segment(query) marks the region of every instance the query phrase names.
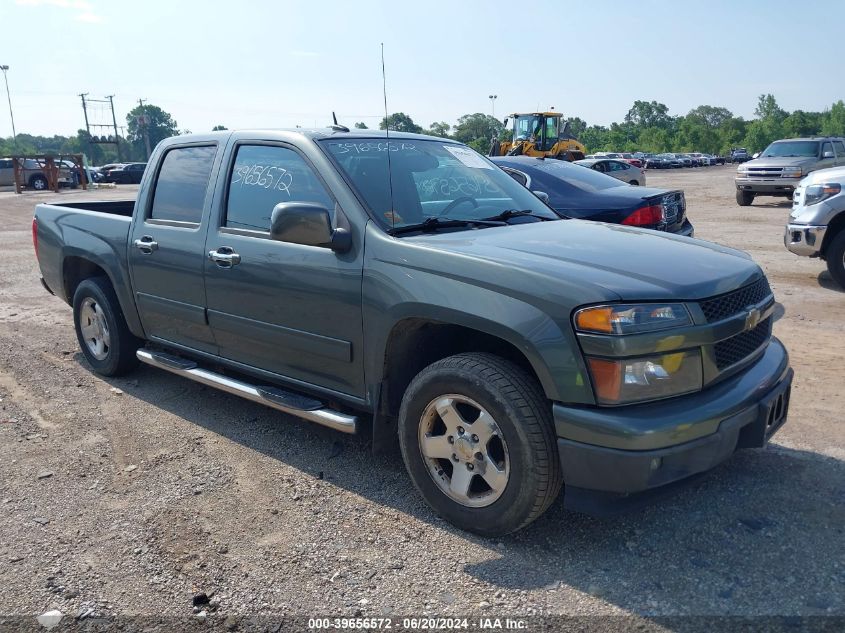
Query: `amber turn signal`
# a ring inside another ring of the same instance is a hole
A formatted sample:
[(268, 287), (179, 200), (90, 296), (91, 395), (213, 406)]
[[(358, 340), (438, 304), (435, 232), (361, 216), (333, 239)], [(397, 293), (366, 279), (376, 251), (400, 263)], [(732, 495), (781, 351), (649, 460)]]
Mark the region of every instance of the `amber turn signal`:
[(612, 322), (613, 308), (609, 306), (598, 306), (600, 307), (582, 309), (576, 315), (576, 326), (578, 330), (596, 332), (609, 333), (613, 333)]

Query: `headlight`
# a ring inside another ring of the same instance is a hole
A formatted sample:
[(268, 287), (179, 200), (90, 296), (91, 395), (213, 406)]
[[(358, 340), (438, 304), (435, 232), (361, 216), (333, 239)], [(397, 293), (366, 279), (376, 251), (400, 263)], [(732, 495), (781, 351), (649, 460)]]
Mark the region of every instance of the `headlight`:
[(744, 165), (742, 165), (737, 168), (737, 174), (740, 175), (746, 175), (748, 171), (748, 167)]
[(638, 304), (636, 305), (617, 305), (588, 307), (577, 311), (574, 318), (576, 329), (582, 332), (619, 335), (650, 332), (693, 324), (686, 308), (683, 304)]
[(616, 360), (588, 357), (587, 361), (597, 399), (600, 404), (612, 405), (658, 399), (680, 395), (701, 390), (703, 385), (701, 356), (700, 351), (694, 350), (644, 357)]
[(837, 183), (827, 183), (823, 184), (819, 184), (806, 187), (804, 195), (804, 205), (807, 206), (819, 203), (841, 192), (841, 185)]
[(801, 167), (785, 167), (782, 171), (781, 177), (788, 178), (799, 178), (803, 176), (803, 171)]

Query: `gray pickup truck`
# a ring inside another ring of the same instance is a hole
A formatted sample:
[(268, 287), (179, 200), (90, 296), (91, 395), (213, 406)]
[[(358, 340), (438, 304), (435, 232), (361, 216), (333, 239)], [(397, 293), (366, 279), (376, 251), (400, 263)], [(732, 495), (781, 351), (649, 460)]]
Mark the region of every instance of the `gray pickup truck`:
[(826, 137), (824, 138), (800, 138), (779, 140), (772, 143), (756, 158), (740, 165), (737, 169), (735, 180), (736, 190), (736, 201), (741, 206), (749, 206), (757, 196), (783, 196), (791, 199), (796, 188), (803, 177), (816, 170), (845, 165), (845, 140), (841, 138)]
[(710, 243), (648, 230), (563, 219), (483, 156), (458, 143), (423, 136), (331, 128), (326, 130), (248, 131), (182, 136), (162, 141), (153, 153), (135, 201), (38, 205), (32, 231), (45, 287), (72, 306), (78, 341), (93, 370), (105, 376), (124, 374), (141, 362), (344, 432), (370, 432), (375, 449), (398, 441), (409, 475), (429, 505), (453, 524), (489, 537), (515, 531), (543, 514), (564, 486), (566, 505), (583, 509), (682, 480), (718, 465), (739, 448), (763, 446), (786, 419), (792, 374), (785, 348), (772, 335), (774, 297), (760, 268), (746, 254)]

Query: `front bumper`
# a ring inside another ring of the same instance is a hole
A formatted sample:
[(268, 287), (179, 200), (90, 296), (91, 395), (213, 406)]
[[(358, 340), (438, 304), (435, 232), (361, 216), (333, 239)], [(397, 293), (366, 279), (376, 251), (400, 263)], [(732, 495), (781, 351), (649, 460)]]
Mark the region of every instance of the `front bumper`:
[(798, 186), (801, 178), (744, 178), (736, 177), (735, 184), (738, 190), (749, 192), (761, 195), (791, 195)]
[(787, 224), (784, 236), (784, 244), (788, 250), (800, 256), (813, 257), (818, 257), (821, 253), (821, 249), (828, 226), (803, 225), (797, 224)]
[(728, 458), (738, 448), (762, 446), (786, 420), (793, 373), (785, 347), (774, 337), (764, 355), (747, 370), (699, 393), (656, 402), (611, 409), (595, 407), (569, 407), (555, 403), (553, 410), (564, 482), (567, 487), (620, 494), (635, 493), (663, 486), (711, 469)]

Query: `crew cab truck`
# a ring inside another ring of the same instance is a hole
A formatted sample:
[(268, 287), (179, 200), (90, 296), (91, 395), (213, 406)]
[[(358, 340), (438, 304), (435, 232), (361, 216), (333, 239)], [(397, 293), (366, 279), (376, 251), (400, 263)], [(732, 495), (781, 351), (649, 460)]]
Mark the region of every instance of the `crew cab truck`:
[(845, 139), (830, 137), (823, 138), (807, 138), (785, 139), (773, 142), (757, 157), (740, 165), (737, 169), (735, 180), (737, 205), (742, 206), (751, 205), (756, 196), (783, 196), (791, 199), (798, 184), (803, 177), (816, 170), (829, 168), (841, 165), (845, 166)]
[(417, 135), (338, 129), (245, 131), (173, 137), (156, 146), (135, 201), (37, 206), (32, 231), (45, 287), (72, 306), (76, 332), (84, 356), (95, 372), (111, 377), (131, 371), (139, 361), (346, 433), (371, 432), (375, 448), (397, 440), (409, 475), (427, 502), (454, 525), (489, 537), (512, 532), (542, 515), (564, 487), (564, 501), (574, 508), (592, 498), (622, 497), (668, 484), (711, 469), (739, 448), (763, 446), (786, 419), (792, 374), (785, 348), (772, 335), (774, 299), (762, 270), (744, 253), (713, 244), (649, 230), (563, 219), (494, 164), (460, 143)]
[(801, 181), (794, 195), (792, 210), (785, 231), (784, 242), (787, 249), (799, 256), (820, 258), (826, 261), (828, 271), (838, 285), (845, 290), (845, 192), (845, 167), (815, 171)]

